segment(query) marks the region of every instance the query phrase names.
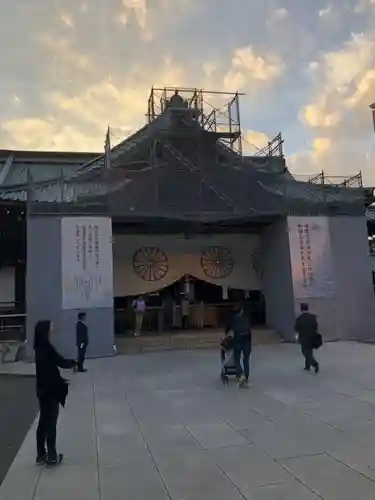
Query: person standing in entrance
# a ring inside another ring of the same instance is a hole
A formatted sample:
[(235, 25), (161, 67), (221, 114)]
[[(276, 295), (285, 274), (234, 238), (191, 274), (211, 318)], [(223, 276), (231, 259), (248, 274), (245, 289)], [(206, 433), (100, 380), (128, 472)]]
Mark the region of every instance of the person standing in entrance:
[(36, 324), (34, 334), (34, 345), (36, 373), (36, 386), (40, 412), (38, 425), (36, 434), (37, 448), (37, 453), (36, 464), (52, 467), (60, 464), (63, 458), (63, 454), (58, 454), (56, 450), (56, 431), (59, 412), (59, 405), (64, 407), (68, 391), (68, 384), (60, 375), (59, 368), (66, 369), (75, 368), (76, 362), (72, 360), (68, 360), (62, 357), (55, 349), (50, 340), (53, 330), (52, 322), (49, 319), (44, 321), (40, 321)]
[(81, 311), (78, 315), (78, 320), (76, 324), (76, 341), (78, 353), (77, 360), (78, 368), (78, 372), (84, 372), (88, 371), (84, 368), (84, 363), (88, 344), (89, 344), (88, 332), (88, 328), (85, 322), (86, 320), (86, 313)]
[(185, 294), (182, 298), (181, 303), (181, 308), (182, 324), (182, 328), (187, 331), (189, 324), (189, 301), (186, 295)]
[(310, 371), (312, 366), (317, 374), (319, 371), (319, 364), (315, 358), (313, 353), (315, 336), (318, 334), (318, 322), (316, 316), (310, 313), (308, 304), (302, 303), (300, 307), (302, 313), (297, 318), (295, 324), (295, 330), (298, 335), (298, 340), (301, 346), (302, 353), (305, 359), (305, 366), (303, 370)]
[(203, 300), (200, 300), (197, 305), (198, 320), (197, 325), (198, 329), (203, 329), (204, 327), (204, 322), (205, 308)]
[(145, 313), (146, 305), (145, 301), (142, 296), (139, 296), (138, 298), (134, 300), (132, 306), (135, 313), (135, 327), (134, 336), (139, 337), (142, 329), (144, 315)]
[[(237, 378), (239, 382), (239, 387), (246, 387), (248, 384), (250, 372), (250, 358), (252, 347), (252, 335), (250, 322), (248, 318), (244, 313), (242, 305), (236, 305), (233, 312), (226, 329), (225, 335), (228, 335), (232, 330), (233, 334), (233, 348), (235, 364), (236, 364)], [(241, 357), (242, 359), (242, 367), (241, 364)]]

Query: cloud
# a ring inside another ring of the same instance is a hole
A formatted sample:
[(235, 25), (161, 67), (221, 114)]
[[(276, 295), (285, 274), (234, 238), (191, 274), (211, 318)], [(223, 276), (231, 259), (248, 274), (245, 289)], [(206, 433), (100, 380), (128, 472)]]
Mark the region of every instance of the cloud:
[(371, 11), (372, 8), (375, 8), (375, 0), (359, 0), (356, 4), (353, 9), (353, 12), (357, 14), (361, 14), (366, 12)]
[(290, 16), (289, 12), (284, 7), (280, 7), (273, 10), (269, 13), (267, 19), (266, 23), (268, 27), (272, 29), (273, 28), (280, 27), (280, 22), (284, 27), (284, 23)]
[(282, 7), (283, 8), (279, 8), (273, 11), (272, 16), (273, 18), (278, 19), (278, 20), (287, 18), (289, 16), (289, 12), (284, 8)]
[(123, 7), (125, 8), (125, 12), (130, 14), (134, 16), (141, 30), (145, 30), (147, 26), (148, 14), (148, 10), (146, 0), (122, 0)]
[(146, 122), (147, 104), (149, 95), (152, 84), (159, 85), (172, 85), (181, 86), (186, 81), (184, 69), (167, 58), (159, 65), (159, 72), (147, 72), (145, 67), (134, 68), (123, 80), (115, 81), (110, 77), (105, 78), (88, 86), (85, 90), (74, 95), (60, 91), (54, 91), (44, 95), (44, 99), (48, 112), (47, 116), (41, 117), (34, 116), (6, 121), (1, 128), (6, 135), (10, 147), (25, 149), (54, 150), (52, 149), (85, 151), (90, 150), (98, 151), (102, 150), (105, 131), (109, 124), (114, 134), (113, 143), (117, 143)]
[(281, 59), (274, 54), (263, 54), (257, 53), (253, 45), (248, 46), (236, 49), (231, 62), (231, 67), (224, 77), (224, 86), (226, 90), (231, 91), (248, 89), (257, 88), (252, 86), (253, 84), (258, 86), (272, 83), (283, 74), (285, 67)]
[(249, 130), (244, 133), (243, 140), (243, 148), (244, 154), (251, 156), (256, 154), (265, 147), (266, 147), (270, 139), (267, 134), (259, 131)]
[(47, 74), (59, 74), (63, 77), (64, 70), (68, 68), (72, 71), (88, 72), (93, 70), (94, 68), (93, 62), (89, 56), (79, 51), (70, 37), (53, 34), (49, 32), (44, 32), (37, 35), (36, 41), (39, 46), (39, 49), (43, 50), (44, 56), (49, 58), (49, 60), (45, 66), (47, 70)]
[(317, 82), (314, 101), (302, 108), (300, 116), (304, 123), (310, 127), (320, 129), (337, 127), (343, 120), (348, 110), (355, 108), (365, 97), (375, 90), (372, 86), (375, 82), (373, 65), (375, 61), (375, 34), (352, 36), (340, 51), (326, 53), (320, 62), (315, 61), (309, 65), (313, 79)]
[[(38, 34), (37, 41), (45, 55), (53, 61), (58, 61), (54, 68), (59, 73), (51, 76), (52, 68), (46, 76), (52, 77), (54, 84), (39, 94), (41, 104), (39, 113), (28, 113), (22, 117), (4, 121), (2, 128), (2, 139), (16, 148), (78, 150), (102, 150), (105, 131), (109, 124), (114, 134), (113, 143), (117, 143), (145, 123), (148, 99), (151, 87), (201, 87), (211, 89), (223, 86), (230, 92), (240, 89), (254, 93), (276, 81), (284, 70), (283, 62), (273, 54), (261, 54), (252, 46), (236, 49), (227, 62), (216, 57), (211, 60), (201, 61), (198, 67), (189, 66), (186, 61), (167, 56), (155, 57), (151, 60), (135, 60), (126, 66), (126, 71), (112, 74), (98, 70), (107, 63), (98, 59), (96, 54), (77, 50), (78, 44), (76, 38), (59, 35), (54, 36), (50, 32)], [(127, 0), (124, 5), (129, 11), (134, 10), (137, 16), (148, 15), (147, 3)], [(225, 97), (213, 94), (204, 98), (211, 106), (220, 107), (224, 104)], [(65, 75), (73, 75), (74, 79), (72, 84), (67, 86)], [(184, 9), (185, 0), (178, 0), (177, 5)], [(165, 6), (170, 4), (171, 0), (162, 0)], [(138, 22), (144, 27), (143, 23), (139, 17)]]
[(300, 119), (313, 136), (313, 141), (310, 149), (296, 153), (290, 160), (298, 171), (314, 170), (319, 171), (323, 169), (338, 174), (352, 175), (362, 170), (366, 182), (375, 183), (375, 177), (371, 163), (375, 158), (375, 152), (371, 144), (366, 141), (371, 133), (371, 114), (369, 107), (375, 96), (375, 29), (359, 35), (352, 35), (339, 50), (326, 53), (319, 59), (309, 65), (308, 73), (313, 85), (313, 99), (300, 109)]
[(12, 97), (12, 103), (17, 106), (19, 106), (23, 103), (22, 102), (20, 98), (17, 94), (13, 94)]
[(316, 101), (312, 104), (307, 105), (302, 108), (300, 115), (302, 120), (309, 126), (313, 128), (328, 128), (336, 125), (340, 122), (341, 116), (341, 110), (333, 111), (328, 111), (328, 101), (327, 96), (323, 95), (318, 97), (317, 97)]
[(169, 26), (176, 26), (180, 19), (185, 18), (192, 15), (198, 5), (205, 2), (198, 2), (198, 0), (157, 0), (157, 2), (150, 2), (146, 0), (122, 0), (120, 9), (117, 12), (115, 17), (119, 23), (125, 26), (129, 26), (134, 22), (138, 29), (142, 40), (149, 42), (153, 40)]
[(328, 7), (322, 8), (324, 9), (319, 10), (318, 14), (320, 18), (325, 18), (329, 17), (332, 13), (333, 12), (333, 8), (330, 4), (326, 6)]
[(62, 12), (60, 15), (60, 20), (63, 25), (68, 28), (74, 28), (75, 26), (75, 22), (73, 17), (70, 13), (66, 12)]
[(77, 127), (70, 125), (62, 125), (53, 118), (24, 118), (26, 119), (11, 120), (3, 124), (1, 128), (8, 135), (7, 147), (10, 149), (22, 149), (39, 150), (94, 151), (103, 149), (103, 136), (99, 135), (95, 136), (89, 136), (81, 132)]

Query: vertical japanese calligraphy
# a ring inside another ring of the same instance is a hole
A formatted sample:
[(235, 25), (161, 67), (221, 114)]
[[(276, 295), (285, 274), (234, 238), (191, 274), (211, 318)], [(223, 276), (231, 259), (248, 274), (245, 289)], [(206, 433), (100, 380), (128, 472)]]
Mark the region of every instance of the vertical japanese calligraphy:
[(291, 263), (295, 296), (300, 299), (324, 297), (333, 294), (333, 277), (330, 242), (328, 219), (325, 217), (288, 217), (288, 223)]
[(111, 219), (103, 217), (67, 217), (62, 219), (61, 227), (62, 251), (62, 295), (63, 309), (87, 309), (101, 307), (113, 307), (113, 269), (112, 246), (112, 234)]

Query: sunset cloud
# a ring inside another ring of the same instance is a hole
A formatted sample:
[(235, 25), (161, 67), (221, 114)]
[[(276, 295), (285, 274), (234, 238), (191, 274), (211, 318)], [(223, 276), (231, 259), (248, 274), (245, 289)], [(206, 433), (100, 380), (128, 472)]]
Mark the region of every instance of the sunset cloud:
[(256, 51), (252, 45), (244, 47), (236, 50), (232, 59), (230, 70), (226, 74), (224, 78), (224, 86), (227, 90), (231, 90), (235, 89), (242, 90), (252, 84), (267, 84), (272, 82), (279, 77), (280, 77), (284, 70), (284, 64), (275, 54), (261, 54)]

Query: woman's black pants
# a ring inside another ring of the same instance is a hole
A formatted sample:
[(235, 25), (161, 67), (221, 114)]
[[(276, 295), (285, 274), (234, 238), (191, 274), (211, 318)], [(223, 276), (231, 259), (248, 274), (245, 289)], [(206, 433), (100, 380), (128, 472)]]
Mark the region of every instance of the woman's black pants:
[(47, 453), (49, 460), (54, 460), (57, 458), (56, 447), (56, 430), (59, 411), (59, 402), (54, 398), (44, 397), (39, 399), (39, 405), (40, 411), (39, 420), (36, 437), (37, 439), (37, 451), (38, 457), (43, 457)]

